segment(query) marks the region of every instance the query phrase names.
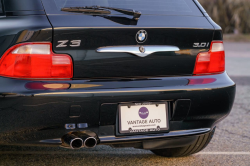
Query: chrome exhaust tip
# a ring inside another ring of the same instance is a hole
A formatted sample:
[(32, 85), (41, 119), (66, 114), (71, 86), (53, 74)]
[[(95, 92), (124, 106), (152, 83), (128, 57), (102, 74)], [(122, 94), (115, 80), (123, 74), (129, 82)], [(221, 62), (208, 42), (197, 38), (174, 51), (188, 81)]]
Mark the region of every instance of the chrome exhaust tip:
[(72, 134), (83, 140), (83, 146), (86, 148), (93, 148), (97, 145), (99, 140), (97, 135), (95, 135), (97, 134), (91, 131), (82, 131), (80, 132), (72, 132)]
[(96, 138), (92, 137), (89, 137), (85, 139), (83, 143), (83, 146), (87, 148), (94, 148), (97, 144), (97, 142)]
[(83, 140), (80, 138), (72, 134), (68, 134), (64, 135), (61, 139), (63, 147), (64, 146), (69, 147), (73, 149), (80, 149), (83, 145)]
[(80, 138), (76, 138), (72, 140), (70, 144), (70, 147), (73, 149), (80, 149), (83, 145), (83, 140)]
[(61, 138), (62, 143), (62, 147), (67, 148), (75, 149), (79, 149), (83, 147), (88, 148), (93, 148), (99, 143), (99, 139), (96, 133), (95, 133), (91, 131), (74, 131), (76, 132), (71, 132), (65, 135)]

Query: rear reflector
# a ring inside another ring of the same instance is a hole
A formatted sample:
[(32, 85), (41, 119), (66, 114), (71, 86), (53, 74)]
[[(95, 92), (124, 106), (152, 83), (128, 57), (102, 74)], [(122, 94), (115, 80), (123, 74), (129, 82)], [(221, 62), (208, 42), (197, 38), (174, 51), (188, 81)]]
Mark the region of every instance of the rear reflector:
[(14, 46), (7, 50), (0, 60), (0, 74), (1, 76), (17, 78), (43, 78), (47, 79), (54, 78), (73, 78), (73, 65), (72, 60), (70, 56), (66, 54), (55, 54), (52, 50), (52, 43), (23, 43)]
[(217, 80), (214, 78), (204, 78), (202, 79), (189, 79), (189, 81), (188, 85), (198, 85), (209, 84), (214, 82)]
[(28, 89), (33, 90), (64, 90), (69, 88), (70, 86), (70, 84), (64, 83), (50, 83), (34, 82), (30, 82), (32, 83), (28, 83), (24, 86)]
[(197, 57), (194, 72), (193, 74), (196, 75), (208, 74), (221, 73), (225, 71), (225, 53), (223, 43), (222, 41), (213, 41), (211, 44), (210, 50), (207, 52), (202, 52), (197, 55)]

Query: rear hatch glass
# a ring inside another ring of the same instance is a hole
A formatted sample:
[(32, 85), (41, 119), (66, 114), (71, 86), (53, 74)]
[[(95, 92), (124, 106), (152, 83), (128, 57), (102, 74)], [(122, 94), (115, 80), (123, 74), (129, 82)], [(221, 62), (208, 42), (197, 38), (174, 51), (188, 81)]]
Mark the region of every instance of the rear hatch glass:
[[(96, 6), (94, 5), (100, 6), (111, 7), (129, 9), (133, 9), (139, 11), (143, 14), (154, 14), (175, 15), (189, 15), (202, 16), (202, 14), (195, 4), (192, 0), (138, 0), (86, 0), (51, 0), (51, 6), (49, 11), (49, 14), (60, 14), (58, 13), (77, 14), (75, 13), (70, 13), (61, 11), (62, 8), (69, 7), (75, 7)], [(112, 14), (122, 14), (116, 12), (112, 11)], [(47, 0), (42, 0), (45, 1)]]

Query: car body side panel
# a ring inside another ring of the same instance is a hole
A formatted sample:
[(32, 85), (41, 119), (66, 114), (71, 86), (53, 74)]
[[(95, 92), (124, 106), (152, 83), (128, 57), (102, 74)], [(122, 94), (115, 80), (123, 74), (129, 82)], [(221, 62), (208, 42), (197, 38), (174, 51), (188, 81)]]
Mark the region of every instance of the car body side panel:
[(1, 45), (0, 50), (0, 58), (2, 56), (7, 49), (8, 48), (11, 46), (13, 41), (15, 37), (15, 35), (8, 35), (4, 36), (1, 36), (0, 39), (0, 47)]
[(6, 50), (12, 46), (18, 43), (27, 42), (51, 42), (52, 40), (52, 28), (46, 16), (44, 15), (32, 15), (28, 16), (18, 16), (4, 17), (0, 18), (0, 40), (1, 44), (0, 53), (0, 58)]

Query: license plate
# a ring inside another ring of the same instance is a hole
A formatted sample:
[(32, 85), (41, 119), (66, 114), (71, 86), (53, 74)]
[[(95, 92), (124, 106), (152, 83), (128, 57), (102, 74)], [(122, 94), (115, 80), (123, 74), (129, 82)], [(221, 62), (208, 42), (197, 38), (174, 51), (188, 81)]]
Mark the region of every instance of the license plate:
[(142, 133), (155, 132), (166, 131), (169, 129), (168, 116), (168, 106), (167, 102), (159, 102), (157, 103), (141, 103), (123, 104), (119, 105), (119, 132), (122, 133)]

